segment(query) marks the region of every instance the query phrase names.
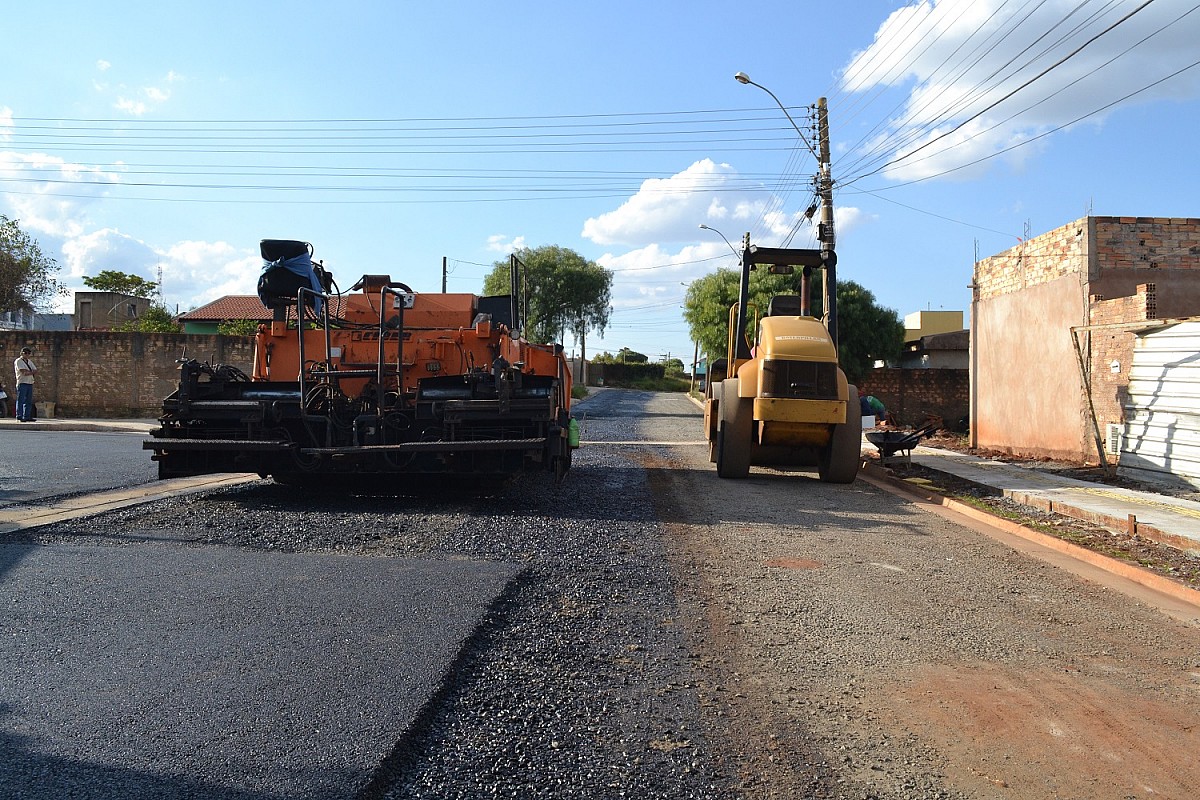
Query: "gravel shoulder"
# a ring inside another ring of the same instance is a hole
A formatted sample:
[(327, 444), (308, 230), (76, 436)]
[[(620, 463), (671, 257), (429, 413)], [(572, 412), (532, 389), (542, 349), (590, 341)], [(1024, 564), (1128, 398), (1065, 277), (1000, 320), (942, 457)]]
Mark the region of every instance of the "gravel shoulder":
[[(1047, 513), (1000, 496), (991, 489), (953, 475), (914, 464), (905, 466), (879, 467), (896, 479), (906, 482), (919, 489), (932, 491), (1026, 526), (1108, 557), (1134, 564), (1186, 587), (1200, 590), (1200, 554), (1184, 551), (1123, 530), (1106, 527), (1058, 513)], [(1024, 462), (996, 452), (970, 448), (962, 437), (950, 434), (941, 434), (923, 442), (929, 446), (985, 457), (1016, 461), (1028, 467), (1102, 485), (1145, 491), (1196, 500), (1198, 492), (1189, 490), (1154, 487), (1113, 474), (1107, 474), (1098, 466), (1065, 462), (1040, 461)], [(878, 462), (878, 454), (872, 454), (872, 460)]]
[(717, 480), (703, 453), (680, 448), (649, 467), (692, 629), (713, 686), (713, 716), (737, 718), (737, 734), (729, 739), (743, 775), (756, 781), (755, 797), (792, 797), (793, 786), (807, 787), (799, 796), (862, 798), (1194, 797), (1200, 772), (1190, 755), (1200, 743), (1200, 633), (1112, 592), (1075, 578), (863, 483), (840, 487), (824, 486), (810, 473), (755, 468), (747, 481)]

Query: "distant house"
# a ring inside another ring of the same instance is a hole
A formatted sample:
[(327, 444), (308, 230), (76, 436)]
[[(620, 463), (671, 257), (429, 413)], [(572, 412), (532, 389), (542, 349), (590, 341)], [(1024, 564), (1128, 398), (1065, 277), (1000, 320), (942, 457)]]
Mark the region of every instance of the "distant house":
[(29, 306), (16, 309), (0, 312), (0, 330), (29, 330), (33, 329), (33, 322), (35, 315), (33, 308)]
[(898, 367), (905, 369), (969, 369), (969, 331), (964, 329), (950, 332), (925, 335), (914, 341), (906, 341)]
[(108, 330), (128, 322), (136, 321), (150, 309), (152, 302), (149, 298), (136, 297), (115, 292), (97, 291), (76, 291), (75, 296), (75, 306), (74, 321), (76, 330)]
[(180, 315), (176, 319), (183, 327), (184, 334), (215, 334), (221, 323), (233, 320), (249, 320), (262, 323), (270, 323), (273, 312), (264, 305), (257, 295), (227, 295), (198, 308)]
[(69, 331), (74, 330), (74, 318), (72, 314), (62, 313), (39, 313), (34, 315), (32, 329), (36, 331)]

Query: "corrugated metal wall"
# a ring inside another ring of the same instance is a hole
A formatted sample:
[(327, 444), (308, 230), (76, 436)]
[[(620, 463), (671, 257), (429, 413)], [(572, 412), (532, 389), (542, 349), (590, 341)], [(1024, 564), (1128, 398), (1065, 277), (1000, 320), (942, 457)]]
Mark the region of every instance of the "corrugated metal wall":
[(1159, 483), (1187, 484), (1200, 489), (1200, 321), (1189, 321), (1165, 328), (1149, 331), (1138, 336), (1129, 373), (1128, 397), (1124, 405), (1126, 421), (1118, 471), (1123, 476)]

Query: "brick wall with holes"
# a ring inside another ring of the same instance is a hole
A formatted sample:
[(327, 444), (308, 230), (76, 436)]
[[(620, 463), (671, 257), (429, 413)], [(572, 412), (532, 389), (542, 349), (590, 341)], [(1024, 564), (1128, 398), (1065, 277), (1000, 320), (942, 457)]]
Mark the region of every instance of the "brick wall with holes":
[(177, 360), (185, 355), (203, 361), (230, 364), (249, 374), (253, 366), (254, 338), (246, 336), (124, 333), (108, 331), (85, 332), (0, 331), (0, 369), (4, 369), (4, 386), (14, 394), (12, 364), (23, 346), (33, 347), (32, 359), (39, 369), (34, 391), (35, 404), (54, 403), (54, 416), (68, 418), (153, 418), (161, 414), (161, 401), (177, 388), (178, 377)]
[(919, 426), (931, 415), (941, 417), (946, 429), (964, 432), (969, 409), (969, 371), (964, 369), (914, 369), (882, 368), (873, 370), (858, 384), (860, 396), (873, 395), (881, 400), (900, 426)]
[(1088, 405), (1089, 385), (1098, 423), (1120, 421), (1133, 338), (1129, 332), (1091, 330), (1081, 338), (1086, 374), (1079, 367), (1071, 330), (1091, 326), (1200, 315), (1200, 218), (1085, 217), (1031, 239), (976, 264), (972, 332), (975, 349), (976, 409), (976, 445), (1023, 455), (1095, 460), (1094, 430)]
[(1088, 238), (1086, 220), (1079, 220), (1023, 242), (1005, 252), (980, 260), (976, 266), (975, 283), (979, 299), (983, 300), (1000, 295), (1012, 293), (1077, 273), (1086, 268)]
[(1156, 319), (1157, 293), (1155, 284), (1140, 284), (1135, 295), (1107, 300), (1102, 297), (1093, 295), (1091, 308), (1092, 328), (1075, 333), (1089, 370), (1091, 400), (1100, 436), (1104, 437), (1107, 424), (1123, 422), (1129, 376), (1136, 340), (1135, 332), (1126, 328), (1104, 328), (1129, 323)]

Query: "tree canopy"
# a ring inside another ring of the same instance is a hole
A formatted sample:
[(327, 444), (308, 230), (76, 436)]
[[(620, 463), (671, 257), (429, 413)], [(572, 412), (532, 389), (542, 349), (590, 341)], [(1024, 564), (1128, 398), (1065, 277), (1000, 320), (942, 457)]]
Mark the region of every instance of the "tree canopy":
[(139, 298), (151, 298), (158, 288), (157, 282), (148, 281), (137, 275), (113, 270), (103, 270), (94, 277), (83, 276), (83, 281), (86, 286), (97, 291), (112, 292)]
[(114, 327), (113, 330), (127, 332), (162, 333), (173, 333), (180, 332), (181, 328), (173, 319), (171, 313), (165, 306), (158, 304), (153, 304), (137, 320), (130, 320)]
[[(688, 323), (692, 340), (699, 343), (701, 350), (709, 355), (710, 360), (725, 357), (727, 349), (730, 307), (738, 301), (740, 274), (737, 270), (723, 268), (694, 280), (689, 284), (684, 303), (684, 318)], [(770, 275), (764, 268), (750, 272), (749, 297), (751, 305), (764, 314), (771, 297), (777, 294), (795, 293), (800, 275)]]
[(627, 347), (623, 347), (615, 354), (605, 352), (593, 359), (594, 362), (601, 363), (648, 363), (649, 359), (647, 355), (634, 351)]
[[(610, 312), (612, 273), (571, 250), (553, 244), (534, 248), (524, 248), (515, 254), (525, 267), (525, 282), (529, 305), (524, 334), (531, 341), (544, 342), (561, 341), (564, 331), (570, 331), (582, 345), (588, 331), (603, 333), (608, 323)], [(484, 278), (483, 294), (494, 295), (510, 293), (510, 272), (508, 260), (495, 263), (492, 271)]]
[(903, 323), (895, 310), (879, 306), (871, 292), (853, 281), (842, 281), (838, 283), (837, 304), (839, 341), (839, 361), (850, 382), (857, 382), (872, 369), (876, 361), (893, 362), (898, 360), (903, 350), (905, 331)]
[(0, 311), (14, 311), (20, 309), (44, 309), (56, 297), (65, 296), (68, 290), (57, 281), (57, 274), (60, 268), (56, 261), (42, 252), (37, 242), (21, 230), (17, 221), (0, 214)]
[[(839, 281), (837, 286), (839, 342), (839, 361), (848, 378), (856, 382), (869, 372), (875, 361), (896, 361), (901, 354), (904, 341), (904, 327), (896, 311), (878, 306), (872, 293), (854, 281)], [(693, 281), (689, 286), (685, 301), (684, 316), (689, 325), (692, 338), (712, 361), (726, 356), (730, 307), (738, 301), (740, 273), (731, 269), (721, 269)], [(770, 275), (762, 268), (750, 273), (750, 303), (763, 314), (773, 295), (798, 292), (799, 275)], [(813, 274), (813, 295), (819, 295), (820, 275)], [(821, 315), (819, 296), (813, 299), (813, 315)]]

